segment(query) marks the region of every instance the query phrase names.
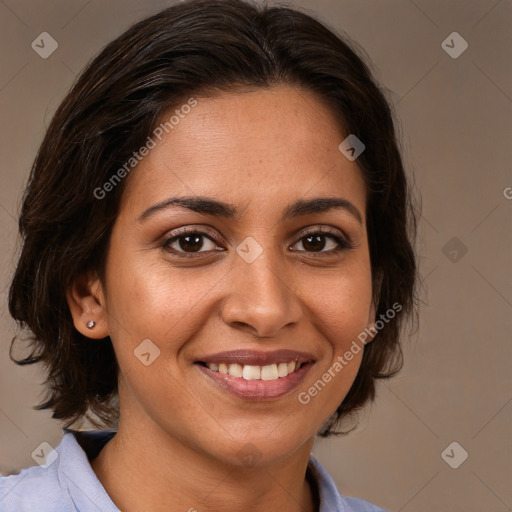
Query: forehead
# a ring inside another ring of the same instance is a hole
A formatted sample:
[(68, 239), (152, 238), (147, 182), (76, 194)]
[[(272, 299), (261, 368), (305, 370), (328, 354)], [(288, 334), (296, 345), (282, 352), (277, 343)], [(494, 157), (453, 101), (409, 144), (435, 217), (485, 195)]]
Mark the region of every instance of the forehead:
[(356, 163), (348, 160), (337, 147), (345, 137), (340, 121), (326, 103), (315, 94), (289, 86), (280, 85), (267, 89), (256, 89), (235, 93), (223, 93), (210, 97), (196, 97), (197, 103), (193, 108), (181, 110), (178, 104), (162, 116), (161, 122), (168, 121), (176, 112), (172, 129), (161, 138), (131, 173), (123, 198), (122, 208), (136, 211), (172, 196), (195, 195), (215, 197), (242, 207), (250, 202), (266, 209), (294, 198), (316, 196), (343, 195), (355, 203), (364, 215), (365, 205), (365, 188), (361, 172)]

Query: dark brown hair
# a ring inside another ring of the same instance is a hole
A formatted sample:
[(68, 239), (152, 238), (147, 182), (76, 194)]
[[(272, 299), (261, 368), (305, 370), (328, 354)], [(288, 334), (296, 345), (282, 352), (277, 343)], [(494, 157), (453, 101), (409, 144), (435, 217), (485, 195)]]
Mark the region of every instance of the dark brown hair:
[(135, 24), (103, 49), (83, 71), (53, 117), (33, 164), (20, 213), (19, 228), (23, 246), (10, 289), (9, 311), (22, 327), (30, 329), (30, 355), (16, 360), (12, 353), (16, 336), (11, 345), (10, 357), (20, 365), (42, 362), (47, 370), (45, 402), (35, 408), (53, 410), (53, 418), (67, 420), (66, 427), (86, 417), (97, 427), (112, 426), (118, 418), (116, 404), (118, 368), (110, 337), (93, 343), (75, 329), (65, 296), (66, 289), (78, 275), (93, 269), (102, 279), (111, 230), (117, 216), (122, 192), (128, 178), (123, 180), (100, 200), (94, 194), (145, 142), (164, 112), (188, 98), (218, 92), (235, 92), (246, 87), (268, 87), (285, 83), (314, 93), (329, 103), (347, 134), (355, 134), (367, 147), (357, 160), (368, 191), (366, 212), (374, 298), (378, 305), (376, 320), (398, 302), (402, 307), (365, 348), (362, 363), (352, 387), (319, 436), (340, 434), (333, 429), (341, 419), (375, 398), (375, 381), (394, 375), (402, 367), (401, 332), (404, 321), (415, 313), (417, 268), (413, 248), (417, 220), (402, 163), (391, 109), (365, 62), (349, 44), (313, 17), (286, 7), (257, 6), (240, 0), (188, 0), (173, 6)]

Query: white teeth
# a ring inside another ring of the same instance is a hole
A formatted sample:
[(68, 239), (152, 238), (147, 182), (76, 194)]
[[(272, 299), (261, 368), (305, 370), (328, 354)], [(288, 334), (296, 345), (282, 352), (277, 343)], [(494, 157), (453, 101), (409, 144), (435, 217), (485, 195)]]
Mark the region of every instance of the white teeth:
[(289, 364), (295, 364), (293, 363), (279, 363), (278, 368), (278, 376), (281, 377), (285, 377), (290, 373), (288, 369)]
[(228, 374), (235, 377), (242, 378), (246, 380), (273, 380), (285, 377), (300, 367), (300, 364), (293, 361), (292, 362), (273, 364), (264, 366), (231, 364), (219, 363), (221, 364), (211, 363), (207, 363), (207, 366), (210, 370), (217, 371), (222, 374)]
[(242, 377), (243, 375), (243, 368), (241, 365), (237, 364), (230, 364), (229, 367), (229, 375), (237, 377)]
[(259, 366), (244, 365), (243, 370), (243, 375), (242, 375), (245, 380), (253, 380), (260, 379), (261, 371), (261, 367)]
[(272, 364), (272, 365), (263, 366), (261, 369), (261, 379), (264, 380), (273, 380), (278, 378), (278, 368), (276, 364)]

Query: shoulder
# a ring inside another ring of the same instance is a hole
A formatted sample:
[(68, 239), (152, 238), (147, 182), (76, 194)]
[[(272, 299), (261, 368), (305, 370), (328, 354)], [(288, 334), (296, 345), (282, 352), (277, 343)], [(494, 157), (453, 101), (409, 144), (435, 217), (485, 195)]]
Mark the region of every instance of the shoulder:
[(358, 498), (343, 496), (343, 500), (346, 502), (347, 506), (346, 510), (352, 512), (387, 512), (386, 510), (376, 505), (364, 500)]
[(0, 511), (5, 512), (43, 512), (48, 511), (57, 512), (75, 510), (67, 488), (62, 486), (58, 476), (56, 463), (45, 468), (38, 466), (22, 469), (19, 474), (4, 477), (0, 477)]
[(310, 457), (310, 465), (317, 483), (320, 501), (320, 512), (388, 512), (376, 505), (362, 499), (351, 497), (341, 495), (334, 481), (327, 471), (312, 454)]
[(82, 512), (94, 511), (119, 512), (97, 479), (90, 465), (89, 461), (115, 433), (111, 431), (82, 433), (65, 430), (63, 438), (55, 449), (48, 445), (43, 449), (44, 457), (44, 465), (25, 468), (18, 474), (0, 478), (0, 512), (68, 512), (80, 510)]

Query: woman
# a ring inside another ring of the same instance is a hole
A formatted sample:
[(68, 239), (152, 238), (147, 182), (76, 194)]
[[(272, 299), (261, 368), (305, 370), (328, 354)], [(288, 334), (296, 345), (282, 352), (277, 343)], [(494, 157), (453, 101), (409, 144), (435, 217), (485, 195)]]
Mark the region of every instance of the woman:
[[(397, 144), (391, 110), (365, 64), (345, 42), (311, 17), (287, 8), (257, 7), (238, 0), (188, 0), (136, 24), (110, 44), (89, 64), (56, 112), (36, 158), (24, 198), (20, 219), (23, 248), (10, 291), (10, 315), (33, 332), (32, 354), (18, 364), (44, 363), (48, 369), (48, 397), (38, 408), (52, 408), (54, 418), (67, 422), (60, 446), (41, 448), (41, 464), (0, 480), (2, 510), (157, 511), (373, 511), (384, 510), (363, 500), (341, 496), (329, 474), (311, 454), (315, 436), (330, 437), (355, 411), (374, 398), (376, 379), (391, 377), (401, 366), (400, 333), (405, 320), (414, 312), (416, 261), (412, 247), (416, 220)], [(68, 427), (87, 417), (99, 431), (79, 432)]]

